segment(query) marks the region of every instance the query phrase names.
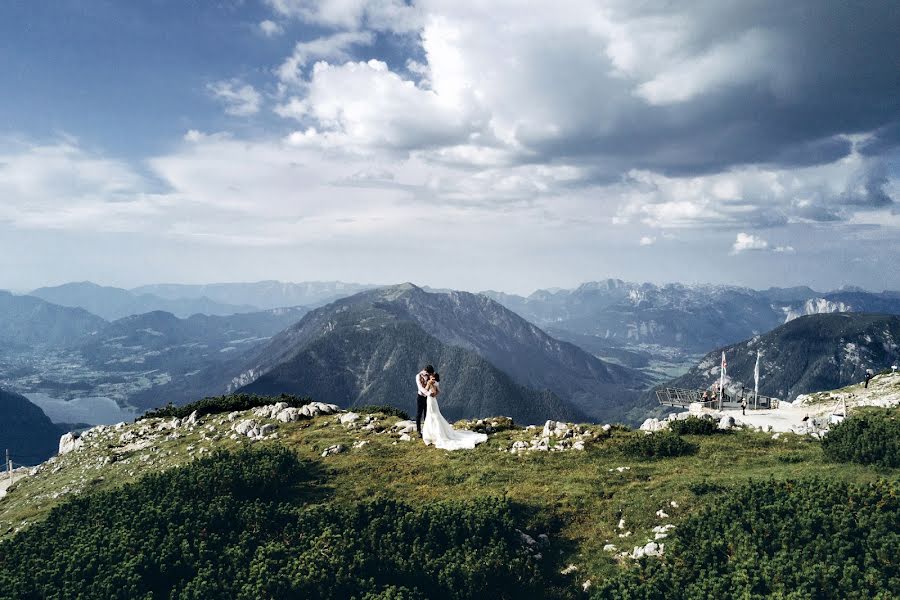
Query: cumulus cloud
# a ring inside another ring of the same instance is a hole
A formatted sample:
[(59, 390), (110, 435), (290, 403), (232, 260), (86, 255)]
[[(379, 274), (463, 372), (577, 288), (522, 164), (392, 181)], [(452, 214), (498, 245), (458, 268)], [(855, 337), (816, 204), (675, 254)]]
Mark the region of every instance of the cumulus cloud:
[(250, 116), (259, 112), (263, 97), (250, 84), (243, 84), (236, 79), (208, 84), (207, 89), (211, 95), (225, 104), (225, 112), (230, 115), (239, 116)]
[(769, 249), (769, 243), (765, 240), (755, 235), (739, 232), (732, 247), (731, 254), (737, 254), (749, 251), (763, 251)]
[(282, 83), (295, 85), (301, 83), (303, 74), (301, 69), (307, 65), (311, 60), (320, 59), (343, 62), (349, 60), (350, 56), (349, 51), (352, 46), (372, 44), (373, 36), (370, 32), (342, 32), (308, 41), (296, 43), (292, 54), (277, 68), (277, 76)]

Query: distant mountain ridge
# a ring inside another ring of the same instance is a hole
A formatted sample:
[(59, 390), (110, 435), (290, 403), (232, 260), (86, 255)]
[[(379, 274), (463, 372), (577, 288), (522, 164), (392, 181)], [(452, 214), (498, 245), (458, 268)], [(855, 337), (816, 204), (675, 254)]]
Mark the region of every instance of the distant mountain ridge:
[[(321, 379), (333, 382), (319, 393), (328, 393), (328, 389), (344, 389), (344, 395), (328, 396), (328, 400), (350, 406), (374, 398), (406, 408), (414, 396), (412, 375), (426, 362), (433, 361), (436, 367), (445, 369), (447, 395), (441, 398), (449, 406), (455, 402), (456, 382), (490, 379), (508, 392), (511, 388), (503, 376), (533, 392), (545, 390), (577, 407), (576, 411), (603, 418), (624, 418), (646, 381), (639, 372), (603, 362), (573, 345), (554, 339), (517, 315), (485, 297), (463, 292), (429, 293), (409, 283), (360, 293), (310, 312), (304, 319), (275, 338), (231, 385), (247, 391), (273, 393), (298, 377), (308, 386)], [(480, 403), (485, 388), (471, 385), (459, 389), (459, 403)], [(506, 394), (493, 400), (492, 404), (514, 404)], [(520, 412), (531, 415), (541, 412), (530, 408)], [(563, 418), (546, 414), (546, 418)]]
[(741, 384), (752, 390), (757, 349), (761, 351), (760, 394), (792, 400), (798, 395), (843, 387), (863, 380), (867, 369), (880, 370), (900, 362), (900, 316), (851, 313), (809, 315), (799, 317), (763, 335), (711, 352), (696, 366), (683, 376), (665, 385), (675, 387), (706, 389), (718, 379), (722, 350), (726, 354), (728, 376), (731, 388), (739, 391)]
[(0, 291), (0, 343), (7, 347), (65, 347), (75, 343), (86, 335), (101, 329), (106, 325), (106, 321), (100, 317), (79, 308), (62, 307), (31, 296), (22, 296)]
[(314, 307), (378, 286), (369, 284), (347, 283), (338, 281), (322, 282), (304, 282), (296, 283), (276, 281), (262, 281), (243, 283), (179, 284), (158, 284), (141, 286), (130, 290), (137, 294), (150, 294), (171, 300), (182, 299), (207, 298), (224, 304), (253, 306), (260, 310), (291, 306), (307, 306)]
[(76, 282), (53, 287), (36, 288), (30, 295), (61, 306), (82, 308), (107, 320), (115, 320), (124, 317), (156, 311), (165, 311), (180, 317), (187, 317), (194, 314), (225, 315), (259, 310), (253, 305), (236, 305), (221, 303), (206, 297), (165, 299), (148, 293), (134, 293), (124, 289), (98, 285), (91, 282)]
[(488, 291), (483, 293), (538, 325), (575, 336), (591, 336), (597, 339), (596, 344), (632, 349), (644, 346), (663, 346), (689, 352), (701, 352), (769, 331), (787, 321), (804, 315), (828, 312), (871, 312), (900, 314), (900, 294), (893, 292), (876, 293), (847, 288), (823, 294), (807, 287), (775, 288), (760, 291), (738, 286), (633, 283), (615, 279), (608, 280), (585, 283), (572, 290), (539, 290), (527, 297)]

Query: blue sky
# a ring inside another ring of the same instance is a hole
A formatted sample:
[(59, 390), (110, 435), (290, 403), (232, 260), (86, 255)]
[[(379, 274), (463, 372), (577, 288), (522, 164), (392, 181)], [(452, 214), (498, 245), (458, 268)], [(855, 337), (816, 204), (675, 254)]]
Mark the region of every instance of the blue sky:
[(900, 13), (893, 2), (791, 4), (701, 1), (672, 4), (584, 1), (534, 2), (524, 11), (520, 2), (238, 0), (221, 2), (61, 0), (53, 3), (6, 2), (0, 10), (0, 287), (20, 290), (77, 279), (126, 286), (157, 282), (337, 279), (386, 283), (409, 280), (434, 286), (523, 292), (612, 276), (639, 281), (725, 282), (751, 286), (808, 285), (824, 289), (850, 284), (875, 289), (900, 288), (900, 149), (900, 71), (896, 67)]

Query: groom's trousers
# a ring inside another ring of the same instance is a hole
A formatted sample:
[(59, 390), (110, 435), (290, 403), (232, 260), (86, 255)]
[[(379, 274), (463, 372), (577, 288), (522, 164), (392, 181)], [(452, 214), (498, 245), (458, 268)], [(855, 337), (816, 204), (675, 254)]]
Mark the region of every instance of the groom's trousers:
[(421, 421), (426, 417), (427, 411), (427, 396), (417, 395), (416, 425), (416, 429), (419, 434), (421, 434)]

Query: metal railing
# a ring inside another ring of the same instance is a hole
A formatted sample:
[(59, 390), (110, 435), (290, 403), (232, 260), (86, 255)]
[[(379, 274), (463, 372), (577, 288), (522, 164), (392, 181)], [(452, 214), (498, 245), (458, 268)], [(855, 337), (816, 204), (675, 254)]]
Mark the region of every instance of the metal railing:
[(693, 403), (699, 403), (708, 408), (740, 409), (742, 397), (746, 401), (748, 410), (758, 410), (778, 408), (779, 399), (762, 395), (756, 397), (752, 393), (741, 396), (725, 394), (720, 405), (719, 397), (710, 397), (708, 393), (704, 401), (704, 390), (676, 388), (661, 388), (656, 390), (657, 399), (661, 405), (677, 407), (687, 407)]

